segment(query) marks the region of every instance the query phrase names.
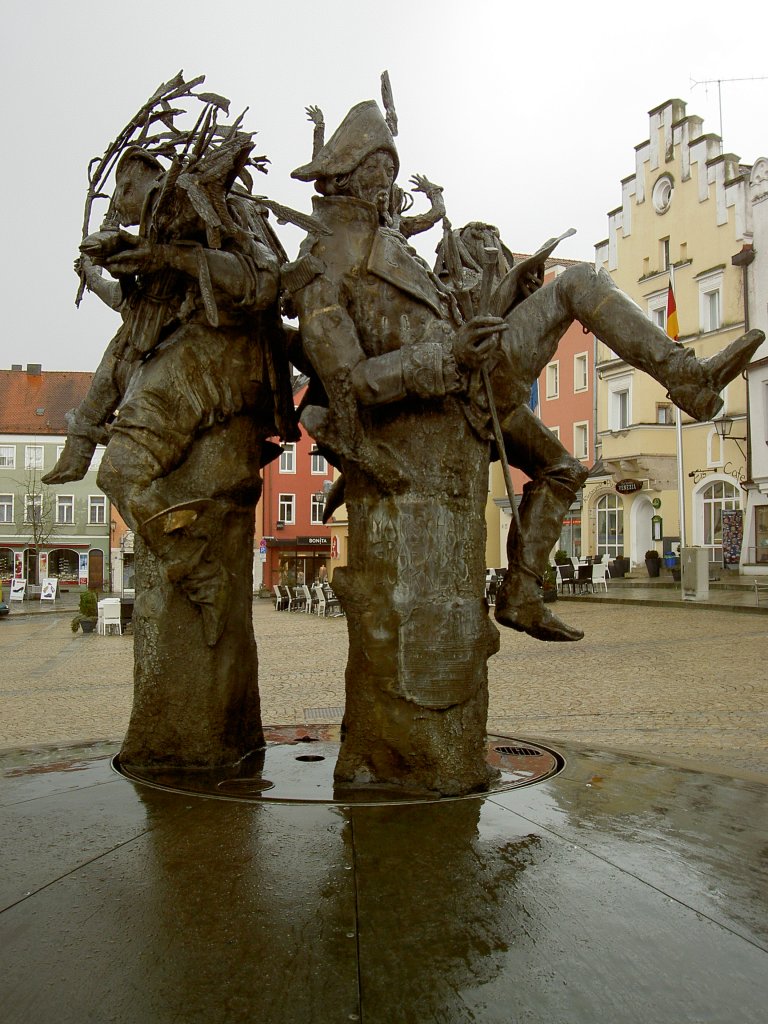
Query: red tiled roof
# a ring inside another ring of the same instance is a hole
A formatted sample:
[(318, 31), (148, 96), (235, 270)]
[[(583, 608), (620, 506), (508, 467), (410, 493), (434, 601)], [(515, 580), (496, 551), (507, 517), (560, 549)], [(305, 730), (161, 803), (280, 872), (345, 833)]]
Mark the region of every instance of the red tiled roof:
[(37, 374), (30, 373), (26, 370), (0, 370), (0, 433), (11, 433), (61, 435), (67, 432), (65, 413), (79, 404), (86, 395), (93, 377), (91, 372), (50, 371)]
[[(583, 264), (588, 261), (561, 258), (555, 257), (548, 257), (545, 263), (545, 272), (557, 266), (562, 266), (566, 267)], [(532, 254), (518, 253), (512, 253), (515, 263), (528, 258)]]

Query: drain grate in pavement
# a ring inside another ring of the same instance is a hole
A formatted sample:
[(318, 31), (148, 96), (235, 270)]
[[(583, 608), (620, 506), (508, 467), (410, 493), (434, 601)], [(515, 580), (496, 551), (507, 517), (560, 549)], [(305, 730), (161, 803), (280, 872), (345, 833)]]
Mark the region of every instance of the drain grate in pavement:
[(542, 752), (537, 749), (525, 747), (501, 746), (497, 746), (493, 748), (498, 753), (517, 756), (539, 756)]
[(343, 718), (344, 706), (338, 707), (327, 707), (305, 708), (303, 712), (304, 716), (305, 724), (324, 723), (341, 723)]

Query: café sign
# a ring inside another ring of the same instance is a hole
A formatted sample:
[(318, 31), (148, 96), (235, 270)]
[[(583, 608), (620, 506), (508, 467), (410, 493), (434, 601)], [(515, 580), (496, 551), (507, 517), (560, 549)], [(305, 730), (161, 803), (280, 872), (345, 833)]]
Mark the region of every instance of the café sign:
[(615, 486), (616, 491), (621, 494), (631, 494), (642, 490), (642, 481), (631, 479), (624, 479), (617, 482)]

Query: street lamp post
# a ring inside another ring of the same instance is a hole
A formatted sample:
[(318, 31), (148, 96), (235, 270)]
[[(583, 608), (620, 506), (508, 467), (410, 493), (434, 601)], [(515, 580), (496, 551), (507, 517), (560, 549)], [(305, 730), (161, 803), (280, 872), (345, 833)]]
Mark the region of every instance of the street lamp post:
[(737, 445), (742, 456), (746, 459), (746, 455), (739, 442), (747, 440), (746, 436), (736, 436), (732, 434), (734, 422), (732, 418), (727, 416), (723, 416), (713, 421), (716, 432), (721, 439), (721, 441), (730, 440), (734, 441)]

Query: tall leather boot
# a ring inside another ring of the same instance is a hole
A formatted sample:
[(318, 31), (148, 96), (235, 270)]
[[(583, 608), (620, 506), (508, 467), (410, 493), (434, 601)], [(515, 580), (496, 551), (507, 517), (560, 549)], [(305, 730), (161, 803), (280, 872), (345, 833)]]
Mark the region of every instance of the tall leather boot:
[(616, 287), (608, 274), (585, 266), (572, 274), (570, 270), (560, 280), (571, 274), (567, 287), (569, 304), (576, 318), (625, 361), (649, 374), (666, 388), (672, 402), (699, 422), (712, 419), (723, 406), (720, 393), (726, 385), (743, 371), (765, 338), (763, 331), (752, 330), (741, 336), (716, 355), (707, 359), (698, 359), (693, 350), (674, 342), (657, 326), (650, 321), (640, 307)]
[(544, 641), (576, 641), (583, 637), (583, 631), (569, 626), (551, 612), (543, 600), (540, 584), (547, 568), (550, 552), (559, 539), (563, 518), (587, 474), (587, 470), (579, 465), (578, 471), (574, 466), (554, 467), (525, 485), (519, 512), (521, 530), (519, 535), (514, 524), (510, 527), (507, 546), (508, 570), (496, 597), (495, 618), (500, 623)]
[(80, 415), (80, 408), (68, 412), (65, 416), (68, 432), (64, 447), (54, 467), (41, 478), (43, 483), (50, 485), (59, 484), (82, 479), (88, 471), (97, 443), (105, 444), (107, 440), (106, 431), (102, 425), (92, 423)]
[(162, 564), (168, 581), (178, 587), (200, 610), (205, 638), (209, 646), (215, 646), (224, 628), (229, 602), (229, 580), (223, 568), (207, 558), (211, 533), (210, 516), (204, 516), (215, 503), (212, 499), (200, 498), (169, 507), (162, 479), (164, 471), (157, 458), (144, 446), (123, 432), (112, 435), (106, 455), (100, 466), (98, 484), (110, 497), (131, 529), (138, 533)]
[(115, 382), (116, 370), (124, 338), (123, 325), (108, 346), (94, 375), (87, 394), (78, 407), (66, 413), (67, 437), (62, 453), (52, 470), (41, 479), (45, 484), (58, 484), (82, 479), (88, 471), (96, 444), (108, 444), (108, 434), (105, 424), (111, 419), (120, 402), (121, 394)]
[(177, 586), (200, 611), (205, 639), (208, 646), (215, 646), (225, 626), (229, 602), (229, 580), (224, 569), (208, 557), (209, 539), (205, 529), (197, 521), (214, 502), (210, 499), (198, 499), (165, 509), (143, 522), (139, 532), (149, 548), (162, 561), (168, 581)]

